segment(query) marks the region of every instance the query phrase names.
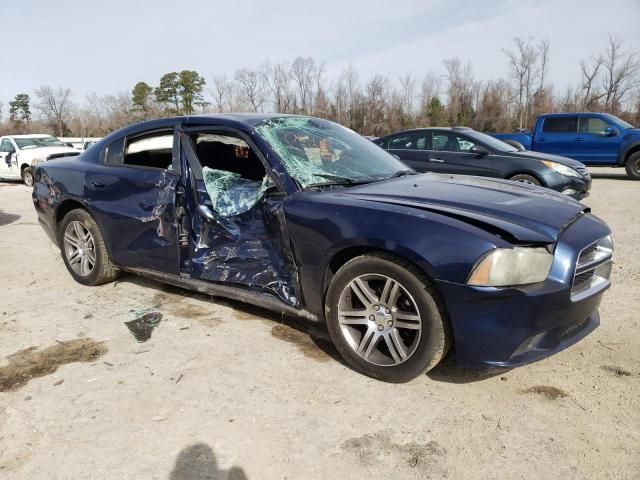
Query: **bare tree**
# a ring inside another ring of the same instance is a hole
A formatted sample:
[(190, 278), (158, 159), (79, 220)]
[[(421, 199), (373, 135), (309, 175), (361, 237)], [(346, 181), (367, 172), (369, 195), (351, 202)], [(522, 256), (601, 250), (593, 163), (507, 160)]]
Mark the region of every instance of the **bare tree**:
[(518, 122), (519, 128), (523, 128), (528, 122), (528, 117), (532, 91), (532, 81), (535, 77), (535, 71), (538, 52), (532, 44), (530, 39), (526, 41), (519, 37), (515, 37), (514, 40), (516, 51), (507, 50), (503, 50), (508, 59), (508, 63), (511, 76), (515, 84), (514, 88), (517, 96), (518, 116)]
[(346, 118), (348, 126), (351, 128), (355, 128), (355, 118), (356, 104), (360, 95), (358, 83), (359, 81), (359, 76), (355, 67), (351, 63), (349, 66), (341, 72), (340, 79), (340, 83), (342, 83), (344, 87), (346, 96)]
[(329, 109), (329, 102), (327, 96), (327, 91), (325, 88), (324, 82), (325, 64), (321, 62), (316, 69), (315, 74), (315, 93), (313, 105), (311, 112), (315, 115), (326, 117)]
[(408, 117), (412, 117), (415, 110), (416, 88), (416, 81), (411, 73), (407, 73), (399, 78), (400, 88), (400, 94), (402, 107), (405, 113)]
[(38, 100), (35, 106), (54, 128), (57, 136), (64, 136), (67, 127), (67, 123), (71, 120), (72, 114), (71, 89), (60, 87), (56, 89), (49, 86), (42, 86), (34, 92)]
[(274, 107), (276, 112), (285, 113), (289, 112), (291, 107), (291, 94), (289, 70), (289, 66), (286, 62), (271, 64), (270, 62), (266, 62), (261, 69), (263, 75), (267, 86), (270, 91), (273, 101)]
[(602, 66), (603, 60), (599, 55), (598, 57), (591, 57), (589, 60), (581, 59), (579, 63), (582, 75), (581, 83), (580, 87), (583, 93), (581, 102), (580, 103), (583, 110), (589, 109), (601, 96), (595, 90), (595, 82)]
[(603, 58), (604, 77), (602, 81), (603, 95), (605, 102), (605, 110), (616, 113), (621, 107), (628, 92), (636, 86), (640, 84), (640, 59), (637, 52), (630, 52), (624, 49), (623, 42), (619, 37), (609, 35), (609, 43)]
[(310, 110), (310, 101), (312, 97), (313, 82), (316, 69), (315, 61), (310, 57), (297, 57), (293, 62), (291, 66), (290, 73), (299, 93), (300, 105), (300, 110), (304, 113), (308, 113)]
[(253, 111), (258, 112), (267, 99), (267, 89), (264, 83), (264, 76), (257, 70), (241, 69), (236, 71), (235, 78), (239, 85), (246, 101), (247, 101), (253, 110)]
[(217, 112), (222, 112), (228, 109), (230, 104), (231, 90), (231, 84), (226, 75), (214, 75), (211, 84), (214, 87), (208, 91), (212, 94)]
[(448, 83), (449, 111), (449, 123), (466, 125), (471, 122), (473, 114), (473, 103), (478, 85), (474, 79), (472, 66), (470, 62), (463, 64), (460, 59), (456, 57), (452, 57), (443, 61), (446, 72), (445, 77)]
[(539, 69), (539, 79), (538, 90), (543, 90), (545, 86), (545, 77), (547, 72), (549, 57), (550, 42), (548, 38), (545, 38), (540, 41), (538, 45)]

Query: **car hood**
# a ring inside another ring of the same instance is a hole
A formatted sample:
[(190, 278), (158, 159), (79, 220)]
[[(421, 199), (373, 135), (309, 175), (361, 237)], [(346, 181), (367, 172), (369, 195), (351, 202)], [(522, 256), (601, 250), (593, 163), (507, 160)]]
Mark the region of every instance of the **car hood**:
[(564, 229), (583, 213), (590, 211), (587, 207), (566, 196), (541, 187), (532, 186), (510, 181), (458, 175), (443, 175), (432, 173), (414, 175), (342, 189), (339, 193), (348, 197), (403, 206), (430, 211), (462, 220), (499, 235), (520, 243), (552, 243), (556, 241)]
[(22, 158), (26, 158), (35, 159), (45, 158), (53, 154), (65, 154), (63, 153), (75, 154), (77, 155), (81, 153), (79, 150), (70, 147), (62, 146), (54, 146), (50, 147), (42, 147), (30, 149), (20, 150), (18, 155)]
[(514, 152), (510, 154), (514, 157), (524, 158), (528, 158), (540, 160), (544, 160), (551, 161), (565, 165), (575, 169), (581, 168), (585, 168), (584, 164), (576, 160), (566, 157), (544, 153), (531, 151), (524, 151)]

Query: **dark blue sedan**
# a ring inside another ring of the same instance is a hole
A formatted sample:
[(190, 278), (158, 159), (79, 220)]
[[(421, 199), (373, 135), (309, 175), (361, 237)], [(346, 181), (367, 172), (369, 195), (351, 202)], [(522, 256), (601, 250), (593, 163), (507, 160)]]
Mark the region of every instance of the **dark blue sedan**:
[(579, 200), (589, 195), (592, 179), (585, 165), (570, 158), (544, 153), (525, 151), (483, 133), (464, 127), (456, 127), (450, 128), (436, 127), (409, 130), (398, 132), (373, 140), (377, 144), (397, 157), (416, 171), (473, 175), (513, 180), (518, 182), (545, 187), (565, 194)]
[(609, 284), (613, 248), (608, 227), (584, 206), (562, 194), (509, 181), (436, 174), (417, 174), (381, 148), (342, 126), (312, 117), (230, 113), (226, 115), (167, 118), (133, 125), (109, 135), (77, 158), (50, 160), (36, 169), (33, 199), (41, 225), (60, 248), (69, 273), (81, 284), (96, 285), (114, 280), (121, 269), (173, 284), (324, 322), (338, 351), (355, 370), (384, 381), (405, 382), (434, 367), (455, 346), (457, 362), (474, 367), (514, 367), (546, 357), (580, 340), (599, 325), (598, 305)]

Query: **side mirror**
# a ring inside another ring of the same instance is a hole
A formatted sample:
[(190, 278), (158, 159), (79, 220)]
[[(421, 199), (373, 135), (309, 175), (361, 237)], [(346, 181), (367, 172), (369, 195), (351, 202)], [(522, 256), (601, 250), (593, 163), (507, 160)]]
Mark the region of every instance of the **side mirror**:
[(7, 152), (4, 158), (5, 158), (5, 161), (8, 167), (9, 166), (11, 165), (11, 160), (13, 153), (14, 152)]
[(612, 137), (617, 136), (619, 132), (617, 128), (615, 127), (610, 127), (612, 126), (605, 128), (604, 133), (605, 136), (608, 137)]
[(203, 220), (209, 223), (216, 222), (217, 220), (216, 215), (208, 206), (204, 205), (200, 205), (196, 208), (199, 214)]
[(485, 156), (489, 154), (489, 150), (482, 146), (478, 145), (475, 145), (470, 148), (469, 152), (473, 154), (475, 154), (479, 156)]

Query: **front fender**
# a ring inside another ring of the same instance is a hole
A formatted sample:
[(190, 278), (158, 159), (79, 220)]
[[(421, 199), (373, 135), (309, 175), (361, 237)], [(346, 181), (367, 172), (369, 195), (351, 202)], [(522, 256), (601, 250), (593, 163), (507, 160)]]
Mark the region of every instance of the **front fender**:
[(430, 278), (463, 283), (477, 259), (492, 248), (510, 245), (491, 233), (457, 219), (419, 209), (352, 198), (325, 195), (321, 192), (300, 192), (287, 198), (284, 206), (285, 216), (299, 271), (302, 294), (306, 308), (316, 314), (322, 313), (322, 293), (320, 287), (323, 283), (329, 266), (334, 257), (348, 248), (359, 247), (363, 250), (381, 250), (396, 254), (416, 264)]

